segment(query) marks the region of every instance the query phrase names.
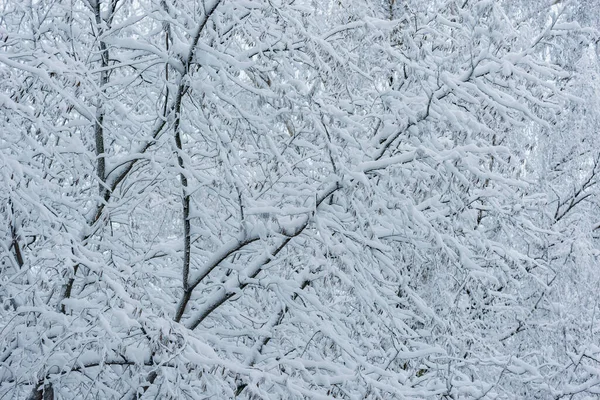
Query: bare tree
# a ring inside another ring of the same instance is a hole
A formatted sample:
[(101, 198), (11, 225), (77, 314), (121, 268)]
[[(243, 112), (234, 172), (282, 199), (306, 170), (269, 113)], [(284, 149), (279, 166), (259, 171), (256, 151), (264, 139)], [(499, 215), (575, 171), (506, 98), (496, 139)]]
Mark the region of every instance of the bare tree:
[[(573, 43), (561, 37), (585, 38), (577, 25), (569, 22), (567, 6), (560, 3), (530, 10), (526, 4), (480, 1), (358, 1), (108, 0), (19, 2), (8, 0), (0, 20), (1, 128), (0, 174), (5, 189), (0, 195), (6, 229), (1, 232), (0, 393), (18, 398), (358, 398), (506, 398), (556, 395), (565, 381), (558, 377), (568, 351), (555, 342), (538, 363), (530, 350), (535, 342), (521, 338), (534, 321), (545, 321), (554, 270), (552, 258), (542, 257), (551, 228), (536, 210), (546, 205), (543, 186), (530, 184), (531, 146), (522, 146), (518, 136), (553, 127), (552, 114), (572, 101), (571, 72), (547, 51), (550, 46), (568, 49)], [(557, 197), (555, 223), (588, 199), (598, 171), (590, 166), (588, 178), (577, 182), (572, 197)], [(584, 385), (583, 395), (599, 390), (594, 378), (570, 380)]]

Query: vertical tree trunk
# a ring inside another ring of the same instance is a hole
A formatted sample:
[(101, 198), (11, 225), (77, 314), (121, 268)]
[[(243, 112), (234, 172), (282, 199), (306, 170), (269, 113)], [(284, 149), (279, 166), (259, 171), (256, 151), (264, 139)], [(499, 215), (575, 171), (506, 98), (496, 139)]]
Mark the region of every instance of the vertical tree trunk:
[[(107, 202), (111, 194), (105, 184), (106, 178), (105, 143), (104, 134), (104, 115), (105, 117), (104, 100), (105, 89), (109, 79), (109, 74), (108, 70), (109, 60), (109, 51), (104, 40), (101, 39), (104, 32), (104, 23), (108, 24), (114, 13), (118, 0), (112, 0), (109, 6), (109, 10), (106, 23), (102, 18), (101, 9), (101, 0), (96, 0), (93, 4), (93, 9), (95, 16), (95, 20), (97, 27), (97, 37), (99, 38), (100, 62), (100, 74), (99, 83), (100, 91), (97, 98), (94, 128), (95, 148), (95, 152), (97, 160), (96, 171), (96, 175), (98, 178), (98, 189), (100, 197), (99, 202)], [(75, 280), (75, 276), (79, 268), (79, 263), (73, 266), (73, 275), (68, 281), (64, 288), (63, 294), (61, 301), (65, 299), (70, 298)], [(65, 314), (66, 311), (65, 306), (60, 304), (60, 311)]]
[[(106, 173), (105, 155), (104, 138), (104, 121), (105, 111), (103, 103), (104, 99), (105, 88), (109, 78), (108, 73), (109, 55), (109, 51), (104, 40), (100, 39), (99, 43), (99, 47), (101, 59), (101, 69), (100, 73), (99, 86), (101, 90), (98, 96), (96, 108), (96, 117), (94, 135), (95, 133), (95, 149), (97, 160), (97, 174), (99, 181), (99, 193), (103, 201), (106, 197), (106, 189), (105, 185)], [(94, 1), (94, 10), (96, 23), (98, 31), (98, 37), (101, 38), (104, 32), (103, 22), (101, 12), (101, 0)]]

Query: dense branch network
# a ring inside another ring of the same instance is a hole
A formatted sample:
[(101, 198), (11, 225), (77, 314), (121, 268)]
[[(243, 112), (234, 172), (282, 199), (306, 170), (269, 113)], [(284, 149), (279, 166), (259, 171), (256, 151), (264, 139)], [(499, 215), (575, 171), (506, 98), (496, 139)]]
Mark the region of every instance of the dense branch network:
[(486, 398), (586, 396), (598, 392), (596, 333), (595, 311), (594, 278), (581, 279), (597, 257), (597, 157), (590, 134), (581, 133), (581, 144), (556, 140), (562, 131), (593, 132), (595, 121), (584, 119), (569, 127), (568, 116), (590, 113), (592, 101), (573, 103), (580, 77), (564, 68), (565, 56), (584, 61), (589, 54), (576, 50), (590, 33), (573, 22), (572, 6), (557, 1), (543, 7), (519, 1), (336, 1), (130, 0), (30, 2), (7, 1), (0, 27), (0, 106), (2, 111), (0, 142), (0, 207), (6, 223), (0, 233), (0, 396), (19, 398), (200, 398)]

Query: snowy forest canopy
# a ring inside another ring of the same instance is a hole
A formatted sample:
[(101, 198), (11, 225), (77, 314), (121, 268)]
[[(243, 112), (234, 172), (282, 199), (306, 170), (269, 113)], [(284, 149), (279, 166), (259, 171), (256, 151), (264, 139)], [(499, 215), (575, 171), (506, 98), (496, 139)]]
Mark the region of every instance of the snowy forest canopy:
[(592, 399), (600, 395), (600, 133), (600, 5), (588, 0), (0, 0), (0, 399)]

